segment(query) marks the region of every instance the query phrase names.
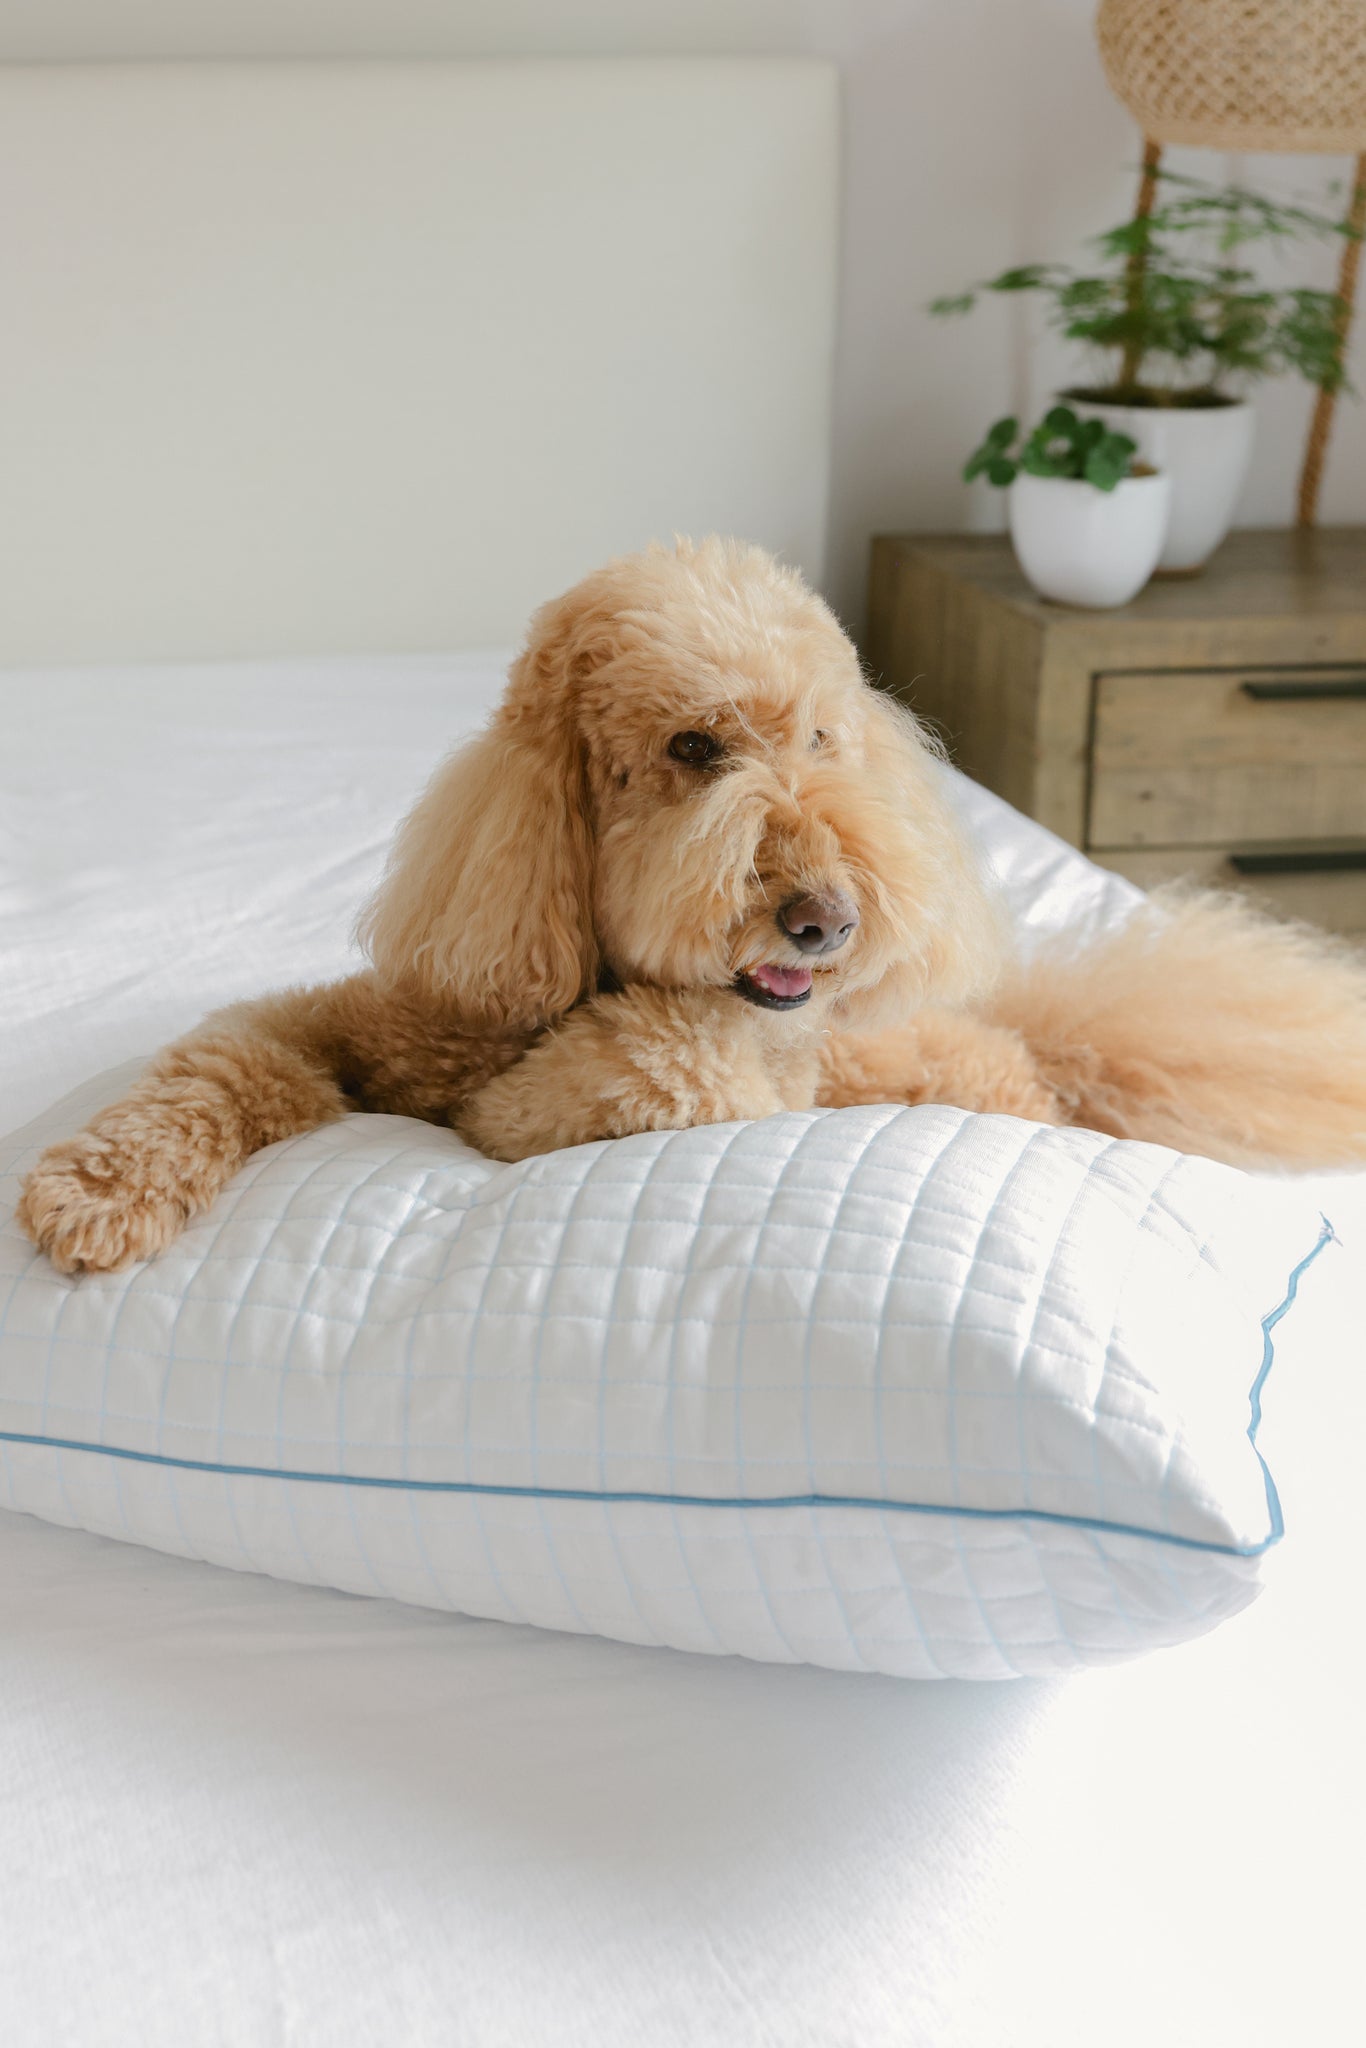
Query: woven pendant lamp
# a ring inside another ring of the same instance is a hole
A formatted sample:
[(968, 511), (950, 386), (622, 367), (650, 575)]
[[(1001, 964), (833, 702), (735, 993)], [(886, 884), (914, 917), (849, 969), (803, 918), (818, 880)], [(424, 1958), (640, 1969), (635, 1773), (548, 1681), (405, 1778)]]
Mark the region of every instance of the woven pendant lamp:
[[(1345, 348), (1366, 220), (1366, 0), (1100, 0), (1096, 31), (1107, 80), (1140, 125), (1146, 141), (1140, 213), (1150, 212), (1161, 146), (1176, 143), (1237, 152), (1263, 151), (1345, 153), (1356, 158), (1353, 195), (1347, 219), (1359, 238), (1345, 241), (1338, 284), (1341, 340)], [(1335, 398), (1332, 391), (1319, 390), (1298, 494), (1300, 524), (1313, 525)]]

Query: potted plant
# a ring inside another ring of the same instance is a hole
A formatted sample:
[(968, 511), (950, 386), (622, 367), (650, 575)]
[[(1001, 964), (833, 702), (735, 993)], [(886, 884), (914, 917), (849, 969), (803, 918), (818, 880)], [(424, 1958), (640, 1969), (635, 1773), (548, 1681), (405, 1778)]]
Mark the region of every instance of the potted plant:
[(1161, 572), (1189, 572), (1200, 568), (1229, 529), (1251, 451), (1253, 415), (1242, 391), (1262, 377), (1293, 370), (1325, 391), (1346, 386), (1339, 297), (1333, 292), (1267, 286), (1242, 258), (1246, 248), (1262, 242), (1284, 247), (1299, 237), (1353, 234), (1346, 223), (1237, 188), (1218, 189), (1166, 172), (1155, 174), (1170, 195), (1135, 218), (1094, 238), (1102, 262), (1092, 271), (1044, 264), (1015, 267), (969, 291), (934, 302), (931, 311), (948, 315), (970, 311), (980, 292), (1041, 294), (1052, 325), (1101, 356), (1102, 373), (1059, 394), (1069, 405), (1135, 440), (1145, 460), (1171, 478), (1172, 507)]
[(1019, 422), (1009, 416), (996, 422), (963, 468), (965, 481), (982, 474), (993, 484), (1007, 489), (1011, 540), (1023, 571), (1041, 595), (1064, 603), (1091, 608), (1110, 608), (1129, 602), (1149, 579), (1160, 557), (1166, 534), (1171, 497), (1169, 479), (1136, 458), (1136, 441), (1097, 418), (1082, 418), (1068, 406), (1055, 406), (1020, 444)]

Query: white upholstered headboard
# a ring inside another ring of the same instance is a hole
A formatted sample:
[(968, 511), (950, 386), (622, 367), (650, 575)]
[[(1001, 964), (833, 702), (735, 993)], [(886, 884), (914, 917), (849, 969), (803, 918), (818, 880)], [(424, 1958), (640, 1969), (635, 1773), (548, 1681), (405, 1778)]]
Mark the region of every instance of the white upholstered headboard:
[(819, 578), (824, 538), (836, 252), (837, 92), (827, 65), (757, 61), (20, 66), (0, 72), (0, 662), (425, 648), (508, 642), (531, 607), (608, 554), (676, 531), (733, 530), (775, 546)]

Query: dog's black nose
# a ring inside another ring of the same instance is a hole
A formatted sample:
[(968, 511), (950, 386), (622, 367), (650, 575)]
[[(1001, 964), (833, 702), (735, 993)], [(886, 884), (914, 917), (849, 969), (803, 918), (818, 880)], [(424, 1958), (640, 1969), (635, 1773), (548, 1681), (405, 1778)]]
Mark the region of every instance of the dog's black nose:
[(835, 890), (828, 893), (811, 894), (792, 899), (777, 911), (778, 927), (805, 952), (816, 954), (830, 953), (843, 946), (859, 921), (859, 913), (852, 899), (842, 892)]

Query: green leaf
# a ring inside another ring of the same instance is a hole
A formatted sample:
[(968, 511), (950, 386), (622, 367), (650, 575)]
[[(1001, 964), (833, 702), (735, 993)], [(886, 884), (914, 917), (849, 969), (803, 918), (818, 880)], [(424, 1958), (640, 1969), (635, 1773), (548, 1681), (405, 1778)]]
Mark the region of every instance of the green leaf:
[(1136, 443), (1128, 436), (1108, 431), (1095, 446), (1088, 451), (1082, 472), (1086, 480), (1102, 491), (1111, 492), (1129, 473), (1132, 457), (1136, 452)]
[(1075, 438), (1080, 424), (1074, 411), (1066, 405), (1056, 405), (1044, 416), (1043, 425), (1051, 434)]
[(1048, 452), (1044, 447), (1031, 443), (1023, 450), (1020, 465), (1029, 475), (1041, 477), (1060, 477), (1069, 474), (1067, 464)]
[(1047, 287), (1049, 276), (1048, 267), (1043, 265), (1026, 265), (1008, 269), (987, 283), (985, 288), (998, 293), (1005, 293), (1039, 289)]
[(966, 314), (972, 310), (976, 302), (976, 294), (970, 291), (956, 295), (944, 296), (931, 301), (928, 309), (931, 315), (940, 317)]
[(1006, 416), (993, 423), (977, 448), (970, 457), (962, 473), (966, 482), (984, 473), (990, 474), (992, 464), (1001, 460), (1018, 433), (1018, 422), (1014, 417)]
[(1095, 450), (1087, 457), (1083, 473), (1085, 481), (1104, 492), (1112, 492), (1127, 473), (1128, 466), (1127, 461), (1116, 461), (1102, 450)]
[(989, 482), (996, 486), (1005, 487), (1014, 482), (1017, 472), (1017, 466), (1015, 462), (1006, 458), (997, 456), (987, 465), (986, 472)]

